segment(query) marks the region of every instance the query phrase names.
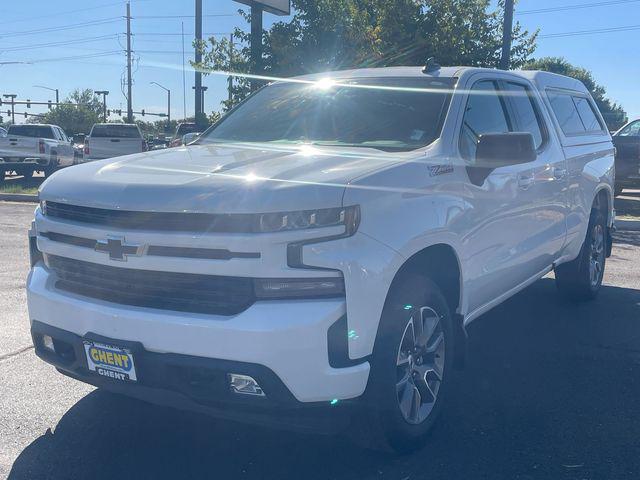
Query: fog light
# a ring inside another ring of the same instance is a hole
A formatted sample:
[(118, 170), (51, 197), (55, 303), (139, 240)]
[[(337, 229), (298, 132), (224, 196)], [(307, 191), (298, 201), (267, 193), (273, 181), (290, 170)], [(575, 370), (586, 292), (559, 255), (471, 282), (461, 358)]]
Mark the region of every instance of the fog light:
[(246, 375), (234, 374), (228, 374), (229, 384), (232, 392), (239, 394), (251, 395), (260, 396), (266, 396), (264, 392), (255, 379), (251, 377)]
[(52, 352), (55, 352), (55, 349), (53, 340), (51, 336), (47, 335), (43, 335), (42, 340), (44, 348)]

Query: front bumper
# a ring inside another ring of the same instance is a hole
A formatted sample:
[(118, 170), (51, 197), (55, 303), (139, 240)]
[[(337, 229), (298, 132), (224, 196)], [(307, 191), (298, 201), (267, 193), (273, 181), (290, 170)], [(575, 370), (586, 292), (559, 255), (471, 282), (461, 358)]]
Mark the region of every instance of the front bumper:
[[(122, 394), (155, 404), (209, 415), (241, 422), (318, 433), (337, 433), (350, 424), (355, 401), (330, 405), (325, 402), (305, 403), (298, 402), (277, 376), (269, 369), (261, 365), (173, 354), (163, 354), (146, 351), (139, 342), (124, 342), (89, 333), (84, 337), (35, 321), (30, 328), (37, 356), (56, 367), (60, 373), (75, 379), (115, 393)], [(87, 369), (83, 345), (85, 339), (124, 346), (132, 351), (135, 359), (138, 381), (134, 383), (124, 383), (93, 374)], [(234, 394), (229, 388), (227, 378), (229, 372), (249, 375), (258, 381), (266, 393), (264, 397)], [(55, 353), (45, 347), (43, 341), (44, 334), (54, 339)]]
[[(207, 361), (214, 360), (223, 366), (225, 362), (238, 362), (243, 365), (254, 365), (272, 372), (287, 394), (273, 396), (274, 402), (287, 404), (288, 397), (299, 403), (329, 402), (334, 399), (343, 400), (357, 398), (364, 393), (370, 373), (368, 361), (344, 368), (333, 368), (329, 363), (328, 330), (346, 315), (344, 300), (338, 299), (258, 302), (242, 313), (231, 317), (174, 312), (118, 305), (60, 291), (55, 288), (56, 277), (39, 261), (30, 273), (27, 286), (29, 313), (35, 333), (43, 325), (61, 330), (80, 339), (91, 335), (112, 339), (115, 344), (132, 342), (139, 345), (145, 355), (178, 355)], [(90, 383), (85, 359), (81, 357), (72, 369), (43, 358), (69, 374)], [(218, 399), (212, 391), (210, 401), (224, 400), (224, 395)], [(173, 391), (171, 385), (165, 385), (167, 391)]]

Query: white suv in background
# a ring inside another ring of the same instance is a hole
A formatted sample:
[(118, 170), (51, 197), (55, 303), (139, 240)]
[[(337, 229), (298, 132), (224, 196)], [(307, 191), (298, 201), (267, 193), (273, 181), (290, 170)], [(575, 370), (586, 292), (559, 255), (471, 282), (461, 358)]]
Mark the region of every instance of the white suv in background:
[(403, 67), (336, 72), (273, 83), (249, 98), (191, 146), (83, 165), (60, 173), (43, 184), (31, 234), (32, 269), (28, 279), (28, 299), (32, 333), (37, 355), (66, 375), (97, 386), (150, 401), (249, 422), (332, 429), (352, 419), (398, 451), (418, 447), (447, 398), (452, 367), (463, 364), (467, 325), (489, 310), (553, 270), (561, 293), (578, 300), (594, 298), (601, 285), (613, 221), (614, 148), (603, 120), (586, 88), (576, 80), (542, 72), (507, 72), (470, 68)]

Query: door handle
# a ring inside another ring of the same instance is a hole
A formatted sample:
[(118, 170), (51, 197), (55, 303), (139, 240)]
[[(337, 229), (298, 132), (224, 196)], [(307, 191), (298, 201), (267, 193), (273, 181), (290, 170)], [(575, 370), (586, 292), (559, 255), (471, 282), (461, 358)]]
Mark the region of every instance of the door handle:
[(529, 176), (519, 176), (518, 179), (518, 187), (524, 190), (528, 189), (529, 188), (534, 184), (535, 180), (533, 175)]
[(554, 178), (557, 179), (561, 179), (565, 178), (568, 174), (568, 170), (565, 168), (554, 168)]

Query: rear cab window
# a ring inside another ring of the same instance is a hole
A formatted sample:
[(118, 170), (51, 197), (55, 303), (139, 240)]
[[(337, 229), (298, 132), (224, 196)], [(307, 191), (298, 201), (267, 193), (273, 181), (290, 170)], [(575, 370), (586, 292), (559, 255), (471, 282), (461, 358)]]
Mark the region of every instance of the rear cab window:
[(112, 125), (95, 125), (91, 132), (90, 137), (95, 138), (130, 138), (141, 139), (142, 137), (137, 125), (122, 125), (114, 124)]
[(53, 128), (49, 126), (35, 125), (11, 125), (8, 131), (9, 135), (21, 136), (28, 137), (38, 138), (55, 139), (54, 132)]
[(561, 129), (566, 136), (572, 136), (588, 134), (598, 134), (606, 130), (599, 117), (591, 100), (585, 95), (575, 92), (568, 92), (557, 90), (547, 89), (547, 95), (554, 115)]

